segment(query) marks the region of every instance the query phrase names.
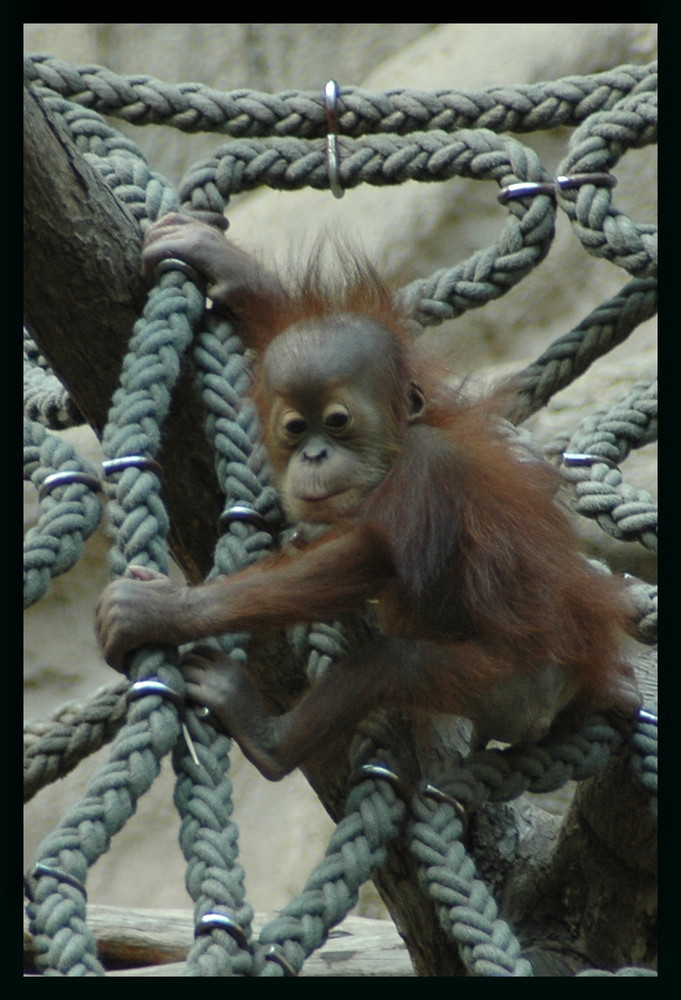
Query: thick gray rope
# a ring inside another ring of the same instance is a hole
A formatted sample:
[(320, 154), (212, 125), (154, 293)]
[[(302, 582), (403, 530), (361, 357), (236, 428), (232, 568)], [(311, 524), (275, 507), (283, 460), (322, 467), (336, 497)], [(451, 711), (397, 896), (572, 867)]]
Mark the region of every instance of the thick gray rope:
[[(183, 820), (179, 840), (188, 862), (187, 887), (196, 904), (194, 917), (197, 922), (210, 913), (220, 913), (234, 918), (247, 939), (251, 937), (252, 910), (245, 901), (243, 869), (237, 864), (237, 827), (231, 820), (231, 788), (227, 779), (229, 742), (190, 712), (186, 721), (199, 752), (204, 745), (211, 744), (210, 767), (196, 768), (190, 756), (177, 747), (173, 760), (177, 775), (175, 800)], [(269, 471), (260, 435), (260, 424), (253, 401), (248, 396), (251, 380), (242, 342), (228, 321), (206, 316), (204, 324), (195, 337), (193, 352), (202, 398), (207, 411), (206, 431), (216, 453), (216, 469), (227, 509), (236, 504), (245, 505), (261, 514), (275, 528), (282, 520), (276, 492), (269, 482)], [(252, 974), (252, 953), (236, 947), (235, 938), (219, 927), (197, 937), (184, 969), (187, 976), (227, 976)], [(261, 557), (271, 549), (271, 535), (234, 521), (218, 541), (211, 577), (229, 574)], [(247, 634), (231, 633), (219, 639), (222, 650), (241, 662), (246, 661)]]
[(632, 280), (612, 298), (598, 306), (572, 330), (555, 340), (545, 352), (514, 378), (514, 386), (518, 387), (520, 398), (514, 412), (514, 419), (520, 421), (542, 408), (554, 394), (563, 389), (587, 370), (593, 362), (624, 341), (638, 325), (655, 315), (657, 308), (657, 283), (654, 278)]
[[(638, 277), (654, 277), (657, 273), (657, 227), (650, 224), (637, 225), (614, 205), (612, 188), (601, 184), (586, 184), (575, 188), (558, 188), (559, 203), (570, 219), (573, 229), (584, 247), (590, 254), (607, 259)], [(558, 170), (559, 176), (586, 173), (607, 173), (613, 168), (627, 149), (638, 148), (655, 143), (657, 138), (657, 92), (645, 92), (628, 95), (609, 110), (590, 116), (570, 137), (568, 153)]]
[[(431, 92), (397, 89), (377, 93), (354, 87), (341, 86), (337, 111), (340, 133), (353, 136), (379, 132), (402, 134), (432, 129), (454, 132), (462, 128), (479, 127), (499, 132), (524, 132), (576, 125), (590, 115), (609, 108), (629, 93), (656, 87), (657, 64), (644, 65), (625, 65), (596, 74), (570, 77), (532, 84), (502, 87), (494, 86), (478, 90), (442, 90)], [(29, 80), (106, 115), (114, 115), (138, 125), (162, 123), (189, 132), (224, 132), (237, 138), (292, 135), (308, 138), (325, 136), (327, 123), (322, 91), (285, 91), (276, 95), (249, 90), (222, 92), (198, 83), (170, 84), (143, 74), (122, 76), (98, 65), (75, 66), (46, 54), (27, 55), (24, 70)]]
[(83, 424), (84, 419), (78, 408), (58, 378), (52, 372), (47, 361), (42, 355), (26, 327), (23, 328), (23, 389), (24, 413), (27, 418), (42, 424), (52, 430), (60, 430)]
[(657, 819), (658, 761), (658, 727), (656, 717), (650, 714), (639, 719), (634, 733), (631, 739), (632, 755), (632, 768), (637, 779), (649, 795), (649, 799), (653, 816)]
[(506, 922), (499, 917), (496, 903), (487, 886), (477, 873), (473, 858), (469, 855), (462, 841), (464, 830), (463, 824), (453, 805), (437, 803), (425, 795), (417, 795), (411, 800), (409, 829), (410, 847), (420, 863), (419, 877), (424, 890), (432, 899), (436, 907), (441, 925), (451, 939), (457, 942), (460, 956), (470, 975), (477, 977), (533, 977), (531, 962), (521, 957), (521, 945)]
[(628, 589), (628, 595), (634, 609), (636, 627), (635, 638), (641, 643), (651, 645), (656, 644), (658, 632), (658, 586), (641, 580), (631, 580)]
[(641, 447), (657, 438), (657, 382), (639, 383), (622, 399), (612, 407), (599, 410), (585, 419), (569, 441), (565, 451), (582, 453), (602, 457), (604, 461), (581, 467), (562, 466), (561, 471), (565, 479), (571, 483), (574, 506), (577, 512), (596, 521), (607, 533), (620, 540), (637, 541), (651, 550), (657, 549), (657, 506), (648, 492), (625, 484), (620, 469), (611, 467), (610, 463), (620, 464), (632, 448)]
[(126, 695), (130, 684), (126, 680), (111, 688), (103, 689), (85, 704), (70, 702), (61, 706), (48, 721), (30, 721), (24, 727), (23, 789), (24, 802), (28, 801), (42, 788), (71, 772), (80, 762), (113, 739), (125, 721), (127, 706)]
[[(193, 283), (175, 271), (150, 293), (142, 320), (136, 324), (122, 368), (120, 387), (114, 394), (102, 442), (103, 450), (108, 459), (123, 459), (127, 456), (155, 457), (160, 445), (162, 425), (169, 408), (172, 391), (180, 372), (180, 358), (192, 340), (194, 326), (199, 320), (204, 307), (204, 298)], [(168, 558), (165, 540), (168, 528), (167, 514), (160, 496), (161, 483), (155, 470), (130, 466), (118, 474), (115, 492), (109, 502), (109, 518), (113, 527), (115, 544), (111, 552), (112, 570), (121, 576), (132, 561), (168, 573)]]
[[(84, 542), (99, 525), (102, 515), (102, 504), (97, 494), (88, 483), (73, 482), (55, 487), (40, 501), (41, 513), (37, 524), (26, 532), (24, 539), (24, 607), (29, 607), (44, 595), (52, 578), (64, 573), (76, 563), (82, 553)], [(29, 477), (38, 490), (49, 476), (59, 472), (72, 471), (89, 474), (95, 482), (99, 482), (97, 470), (88, 462), (79, 456), (70, 444), (54, 434), (48, 433), (41, 424), (24, 419), (24, 479)]]
[[(253, 911), (245, 899), (244, 872), (238, 861), (238, 828), (232, 818), (232, 786), (228, 777), (231, 741), (197, 719), (195, 713), (188, 712), (185, 719), (200, 765), (196, 765), (191, 755), (178, 743), (174, 749), (173, 764), (176, 771), (175, 804), (182, 819), (179, 842), (187, 864), (185, 880), (187, 889), (195, 904), (194, 912), (195, 926), (200, 928), (202, 919), (217, 914), (235, 920), (246, 942), (251, 940)], [(219, 926), (215, 926), (197, 935), (187, 957), (183, 975), (189, 977), (218, 977), (249, 976), (252, 971), (252, 956), (248, 946), (243, 947), (233, 935)]]
[[(325, 942), (332, 927), (341, 921), (357, 902), (359, 889), (385, 860), (388, 843), (399, 834), (406, 807), (389, 782), (367, 778), (352, 785), (349, 791), (344, 814), (333, 833), (324, 857), (310, 875), (303, 890), (289, 903), (261, 930), (256, 951), (256, 976), (279, 977), (299, 972), (306, 958)], [(377, 757), (390, 767), (392, 758), (388, 751), (367, 746), (367, 741), (361, 741), (350, 761), (356, 768), (370, 757)], [(279, 963), (281, 957), (289, 968)]]

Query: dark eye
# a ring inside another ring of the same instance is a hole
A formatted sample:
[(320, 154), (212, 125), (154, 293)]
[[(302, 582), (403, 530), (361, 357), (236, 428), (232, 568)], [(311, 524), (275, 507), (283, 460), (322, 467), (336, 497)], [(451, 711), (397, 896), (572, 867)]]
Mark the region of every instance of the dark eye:
[(325, 411), (323, 417), (325, 427), (332, 431), (339, 431), (345, 429), (350, 422), (351, 417), (348, 409), (343, 404), (332, 404)]
[(291, 439), (301, 437), (307, 430), (308, 425), (304, 418), (299, 414), (293, 411), (289, 411), (283, 415), (281, 425), (285, 436)]

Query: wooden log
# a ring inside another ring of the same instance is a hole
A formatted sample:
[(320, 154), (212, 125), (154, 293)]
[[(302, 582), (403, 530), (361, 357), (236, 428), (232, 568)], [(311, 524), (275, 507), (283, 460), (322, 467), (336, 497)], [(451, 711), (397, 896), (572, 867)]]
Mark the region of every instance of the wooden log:
[[(178, 909), (134, 909), (92, 904), (88, 906), (88, 924), (96, 938), (100, 959), (107, 970), (107, 977), (181, 977), (184, 972), (186, 956), (193, 942), (193, 916), (190, 911)], [(308, 959), (301, 972), (301, 977), (343, 976), (411, 977), (415, 975), (407, 950), (392, 921), (372, 919), (350, 915), (332, 931), (326, 943)], [(27, 969), (33, 970), (33, 952), (31, 935), (25, 922), (24, 943)], [(255, 934), (272, 918), (270, 914), (258, 914), (254, 922)], [(29, 971), (27, 976), (38, 978)]]

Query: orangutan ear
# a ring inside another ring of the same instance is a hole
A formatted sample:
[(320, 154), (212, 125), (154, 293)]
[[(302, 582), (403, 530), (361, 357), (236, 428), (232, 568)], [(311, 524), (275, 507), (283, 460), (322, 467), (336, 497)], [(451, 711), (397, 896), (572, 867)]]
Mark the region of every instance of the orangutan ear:
[(408, 404), (408, 423), (414, 423), (424, 414), (426, 407), (426, 400), (424, 391), (416, 382), (410, 381), (409, 385)]

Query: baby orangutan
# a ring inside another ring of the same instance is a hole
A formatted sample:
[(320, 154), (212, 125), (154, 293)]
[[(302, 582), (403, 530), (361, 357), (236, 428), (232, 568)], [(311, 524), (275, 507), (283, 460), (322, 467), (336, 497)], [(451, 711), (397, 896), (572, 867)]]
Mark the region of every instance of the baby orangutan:
[(353, 728), (374, 708), (395, 706), (463, 715), (473, 721), (479, 745), (493, 737), (506, 742), (537, 741), (553, 724), (596, 709), (633, 710), (618, 681), (626, 671), (619, 648), (628, 613), (619, 581), (593, 571), (579, 553), (565, 516), (554, 501), (558, 475), (546, 462), (522, 460), (499, 429), (505, 396), (472, 401), (446, 384), (433, 364), (425, 358), (371, 267), (353, 257), (327, 287), (318, 277), (316, 265), (298, 289), (290, 291), (206, 222), (171, 214), (150, 229), (144, 253), (144, 272), (150, 277), (159, 261), (169, 257), (184, 259), (204, 276), (213, 306), (239, 322), (246, 344), (256, 352), (255, 396), (262, 420), (265, 443), (289, 521), (314, 528), (308, 545), (281, 551), (234, 575), (195, 587), (180, 587), (139, 567), (104, 590), (97, 612), (97, 633), (107, 661), (120, 670), (128, 652), (145, 643), (183, 644), (229, 631), (254, 631), (333, 618), (376, 601), (383, 634), (329, 669), (287, 714), (270, 718), (243, 668), (217, 651), (199, 646), (182, 662), (191, 700), (205, 706), (265, 776), (277, 779)]

